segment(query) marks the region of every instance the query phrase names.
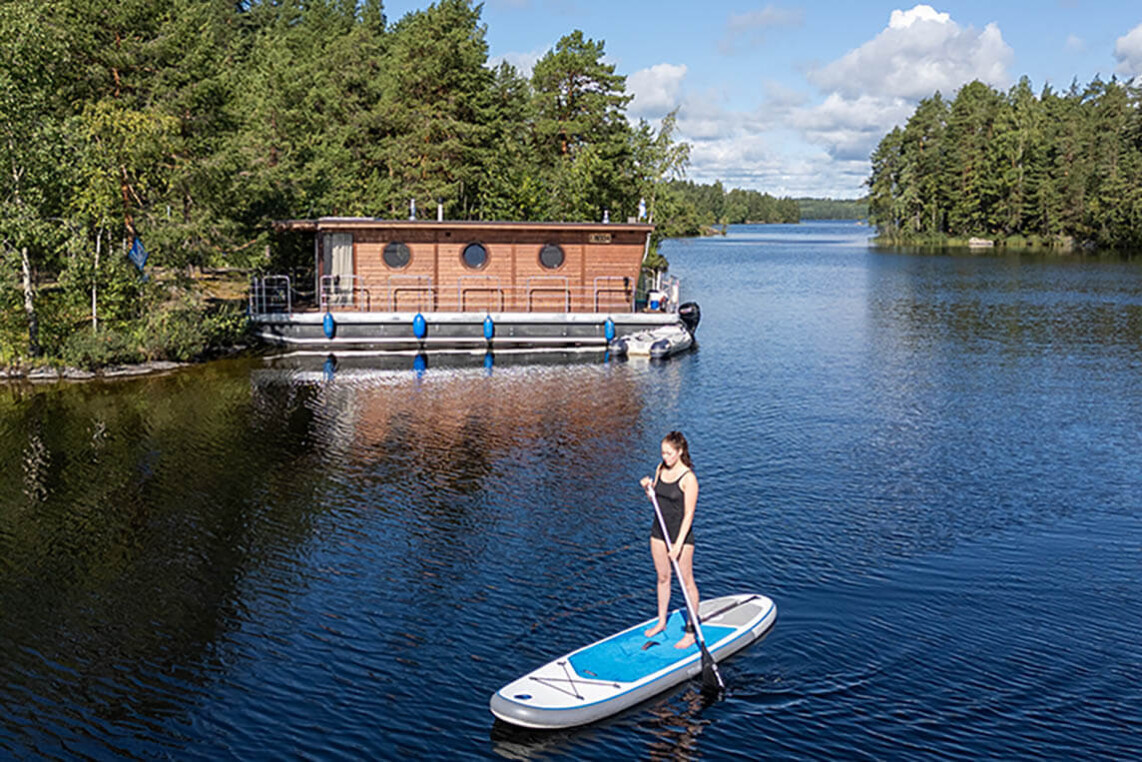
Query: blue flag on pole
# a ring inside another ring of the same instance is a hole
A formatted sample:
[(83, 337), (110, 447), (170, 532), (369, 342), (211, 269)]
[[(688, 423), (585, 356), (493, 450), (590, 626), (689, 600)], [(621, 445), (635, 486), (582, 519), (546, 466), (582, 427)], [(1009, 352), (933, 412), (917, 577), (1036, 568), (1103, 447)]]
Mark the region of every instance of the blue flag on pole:
[(140, 237), (136, 236), (133, 241), (127, 256), (136, 267), (142, 272), (148, 256)]

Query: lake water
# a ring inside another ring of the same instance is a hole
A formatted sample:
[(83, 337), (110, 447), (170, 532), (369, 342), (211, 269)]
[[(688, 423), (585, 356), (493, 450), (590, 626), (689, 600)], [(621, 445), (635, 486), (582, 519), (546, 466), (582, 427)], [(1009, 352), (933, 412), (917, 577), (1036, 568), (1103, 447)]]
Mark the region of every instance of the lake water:
[[(330, 376), (254, 359), (223, 361), (159, 377), (104, 384), (0, 388), (0, 753), (17, 758), (601, 759), (1135, 757), (1142, 749), (1142, 263), (1116, 259), (888, 252), (867, 249), (868, 229), (846, 222), (734, 227), (727, 237), (666, 242), (664, 252), (703, 314), (697, 351), (662, 363), (601, 361), (365, 370), (341, 366)], [(706, 705), (691, 684), (601, 724), (562, 733), (527, 733), (494, 723), (486, 704), (498, 686), (556, 656), (654, 614), (654, 580), (646, 539), (652, 516), (636, 482), (654, 468), (660, 436), (677, 427), (689, 436), (700, 484), (695, 569), (704, 596), (756, 590), (776, 600), (779, 618), (770, 636), (724, 664), (727, 698)]]

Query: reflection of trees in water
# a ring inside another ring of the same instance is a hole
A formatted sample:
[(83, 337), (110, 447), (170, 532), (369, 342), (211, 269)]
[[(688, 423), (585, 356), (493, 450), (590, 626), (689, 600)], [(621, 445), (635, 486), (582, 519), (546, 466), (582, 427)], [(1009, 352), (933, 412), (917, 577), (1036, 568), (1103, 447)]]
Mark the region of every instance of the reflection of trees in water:
[(629, 431), (642, 406), (631, 383), (600, 383), (595, 369), (576, 374), (572, 368), (550, 373), (522, 373), (491, 378), (473, 375), (433, 379), (421, 385), (401, 384), (353, 389), (353, 400), (338, 400), (339, 407), (352, 410), (355, 429), (354, 451), (347, 456), (361, 463), (367, 478), (383, 481), (386, 489), (400, 495), (414, 496), (424, 511), (463, 527), (473, 520), (464, 510), (488, 495), (488, 479), (498, 473), (543, 471), (549, 464), (590, 447), (591, 441), (611, 441)]
[(937, 259), (904, 253), (901, 272), (884, 279), (884, 271), (871, 269), (868, 276), (877, 278), (868, 290), (869, 311), (879, 332), (878, 339), (899, 344), (908, 352), (927, 345), (958, 352), (984, 341), (996, 342), (1000, 347), (1138, 347), (1142, 334), (1142, 290), (1138, 285), (1139, 268), (1135, 263), (1082, 265), (1071, 261), (1060, 264), (1057, 258), (1002, 257)]
[(34, 506), (46, 500), (48, 492), (45, 482), (47, 470), (49, 463), (48, 453), (43, 441), (38, 425), (28, 433), (28, 441), (23, 453), (22, 462), (24, 473), (24, 495), (29, 506)]
[(688, 685), (682, 693), (650, 708), (650, 717), (639, 725), (648, 728), (655, 737), (649, 745), (648, 758), (658, 760), (688, 760), (699, 758), (698, 739), (707, 723), (699, 718), (701, 713), (712, 701), (693, 685)]
[(245, 606), (238, 598), (239, 581), (264, 562), (260, 555), (282, 543), (295, 544), (307, 537), (321, 457), (314, 457), (305, 407), (283, 404), (261, 416), (252, 406), (247, 378), (194, 368), (173, 376), (120, 383), (26, 389), (0, 396), (0, 464), (0, 506), (0, 657), (5, 664), (5, 693), (18, 690), (35, 701), (4, 701), (3, 717), (25, 715), (15, 726), (42, 724), (32, 713), (49, 707), (48, 716), (94, 714), (109, 721), (163, 715), (177, 705), (193, 669)]
[[(623, 441), (637, 420), (641, 402), (635, 382), (607, 380), (604, 368), (559, 367), (552, 369), (515, 369), (493, 375), (466, 371), (416, 377), (385, 375), (350, 378), (327, 385), (314, 402), (321, 427), (338, 420), (340, 441), (351, 438), (340, 454), (347, 479), (337, 487), (348, 493), (352, 509), (372, 514), (371, 553), (400, 560), (383, 566), (383, 593), (395, 613), (385, 620), (396, 631), (385, 634), (393, 651), (412, 658), (423, 644), (458, 637), (457, 621), (473, 627), (490, 626), (469, 617), (499, 586), (515, 584), (503, 577), (481, 578), (482, 571), (516, 548), (534, 546), (552, 553), (551, 526), (559, 521), (583, 523), (587, 511), (578, 482), (591, 480), (597, 459), (614, 456), (596, 443)], [(569, 506), (549, 505), (548, 495), (564, 495)], [(515, 569), (535, 563), (531, 555), (514, 562)]]

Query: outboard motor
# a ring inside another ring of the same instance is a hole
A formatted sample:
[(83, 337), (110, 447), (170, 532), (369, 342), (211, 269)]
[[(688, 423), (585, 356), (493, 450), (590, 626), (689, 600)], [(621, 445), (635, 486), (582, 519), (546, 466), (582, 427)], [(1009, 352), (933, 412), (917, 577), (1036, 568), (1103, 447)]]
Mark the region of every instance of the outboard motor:
[(679, 317), (693, 337), (700, 321), (701, 313), (698, 303), (694, 302), (685, 302), (679, 306), (678, 311)]

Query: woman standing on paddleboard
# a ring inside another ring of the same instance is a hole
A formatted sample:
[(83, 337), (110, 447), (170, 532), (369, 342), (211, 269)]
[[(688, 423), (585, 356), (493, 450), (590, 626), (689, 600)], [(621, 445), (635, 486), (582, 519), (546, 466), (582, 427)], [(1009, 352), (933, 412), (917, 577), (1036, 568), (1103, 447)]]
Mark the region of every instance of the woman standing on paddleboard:
[[(666, 628), (671, 591), (671, 560), (677, 560), (681, 582), (689, 593), (695, 612), (698, 608), (699, 593), (693, 576), (693, 555), (694, 551), (692, 527), (698, 495), (698, 483), (690, 456), (687, 441), (680, 431), (670, 431), (661, 442), (661, 462), (656, 469), (655, 478), (645, 477), (640, 482), (644, 490), (653, 489), (670, 535), (671, 552), (668, 552), (658, 517), (654, 516), (651, 533), (650, 546), (657, 577), (658, 622), (644, 633), (648, 639)], [(685, 636), (675, 644), (676, 649), (689, 648), (695, 641), (692, 625), (688, 624)]]

